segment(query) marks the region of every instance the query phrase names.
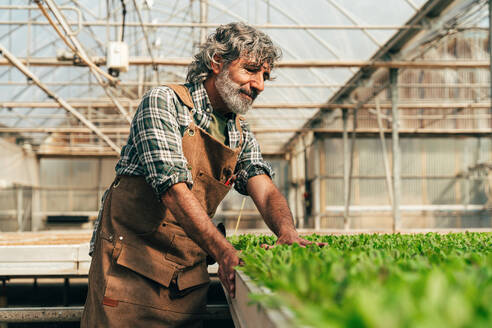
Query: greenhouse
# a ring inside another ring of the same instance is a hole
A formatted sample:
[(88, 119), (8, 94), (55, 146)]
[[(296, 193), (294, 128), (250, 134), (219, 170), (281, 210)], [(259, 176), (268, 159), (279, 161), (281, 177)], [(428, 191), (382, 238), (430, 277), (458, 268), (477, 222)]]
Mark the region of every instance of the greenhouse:
[(0, 289), (0, 327), (196, 327), (492, 327), (492, 2), (483, 0), (311, 0), (302, 2), (289, 0), (104, 0), (0, 0)]

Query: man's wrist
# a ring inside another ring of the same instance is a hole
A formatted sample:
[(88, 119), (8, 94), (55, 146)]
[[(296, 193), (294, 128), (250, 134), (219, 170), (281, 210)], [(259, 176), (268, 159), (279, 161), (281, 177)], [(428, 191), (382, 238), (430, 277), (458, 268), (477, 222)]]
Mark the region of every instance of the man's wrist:
[(277, 236), (279, 238), (295, 238), (299, 236), (298, 232), (297, 231), (294, 227), (291, 227), (287, 228), (279, 229)]
[(217, 247), (214, 247), (212, 257), (219, 263), (224, 259), (229, 257), (233, 257), (237, 255), (237, 250), (226, 240), (224, 243)]

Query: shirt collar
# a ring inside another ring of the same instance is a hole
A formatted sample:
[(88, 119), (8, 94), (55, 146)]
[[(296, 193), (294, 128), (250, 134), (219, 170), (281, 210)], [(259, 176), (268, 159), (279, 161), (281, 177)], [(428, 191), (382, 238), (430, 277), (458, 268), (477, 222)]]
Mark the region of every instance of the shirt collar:
[(197, 112), (204, 112), (211, 113), (213, 110), (208, 95), (204, 86), (202, 82), (196, 82), (192, 83), (188, 83), (185, 85), (189, 88), (193, 102)]

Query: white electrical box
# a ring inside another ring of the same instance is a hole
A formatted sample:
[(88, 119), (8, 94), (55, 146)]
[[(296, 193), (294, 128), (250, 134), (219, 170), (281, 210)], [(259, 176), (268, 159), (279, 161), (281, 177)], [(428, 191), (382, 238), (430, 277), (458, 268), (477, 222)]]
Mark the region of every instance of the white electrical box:
[(129, 68), (129, 56), (128, 45), (124, 42), (116, 41), (112, 41), (108, 43), (106, 63), (108, 69), (116, 70), (120, 72), (127, 72)]

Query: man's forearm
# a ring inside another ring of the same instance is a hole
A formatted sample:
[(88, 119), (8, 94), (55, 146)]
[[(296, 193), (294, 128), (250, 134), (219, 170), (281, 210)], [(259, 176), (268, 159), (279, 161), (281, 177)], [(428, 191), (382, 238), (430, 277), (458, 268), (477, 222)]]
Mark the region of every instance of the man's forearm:
[(234, 248), (216, 228), (213, 224), (202, 206), (193, 194), (188, 188), (185, 183), (179, 183), (172, 186), (162, 197), (163, 204), (169, 209), (191, 239), (195, 242), (218, 262), (219, 257), (226, 253), (231, 252), (235, 252)]
[(296, 231), (293, 220), (292, 215), (285, 198), (276, 188), (275, 190), (270, 193), (267, 198), (264, 211), (266, 213), (261, 213), (267, 226), (278, 236), (285, 233), (293, 233)]
[(285, 198), (276, 187), (273, 183), (270, 178), (265, 175), (260, 175), (252, 178), (250, 180), (247, 187), (250, 195), (268, 227), (278, 236), (285, 234), (297, 234), (294, 224), (292, 215)]

